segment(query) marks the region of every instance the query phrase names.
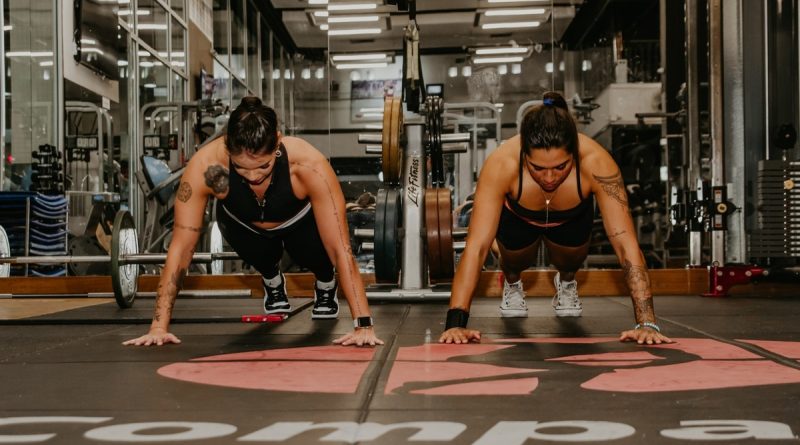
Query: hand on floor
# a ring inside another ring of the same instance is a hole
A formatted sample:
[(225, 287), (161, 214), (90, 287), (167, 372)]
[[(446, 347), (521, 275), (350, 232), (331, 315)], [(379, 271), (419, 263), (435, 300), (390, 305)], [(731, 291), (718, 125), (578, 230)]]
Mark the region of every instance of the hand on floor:
[(463, 343), (465, 344), (472, 341), (476, 342), (480, 342), (481, 336), (480, 331), (464, 328), (452, 328), (441, 334), (439, 342), (448, 344), (452, 343), (459, 344)]
[(156, 345), (160, 346), (171, 343), (180, 344), (181, 340), (174, 335), (162, 329), (152, 329), (146, 334), (137, 338), (126, 341), (122, 343), (123, 345), (146, 346)]
[(376, 337), (373, 328), (362, 328), (358, 329), (355, 329), (354, 332), (347, 334), (333, 341), (333, 343), (345, 346), (353, 345), (360, 346), (371, 346), (382, 345), (385, 343)]
[(636, 329), (624, 331), (621, 334), (619, 340), (622, 341), (635, 341), (639, 344), (646, 344), (650, 345), (655, 344), (670, 343), (674, 343), (674, 341), (655, 330), (648, 328), (643, 328), (639, 329)]

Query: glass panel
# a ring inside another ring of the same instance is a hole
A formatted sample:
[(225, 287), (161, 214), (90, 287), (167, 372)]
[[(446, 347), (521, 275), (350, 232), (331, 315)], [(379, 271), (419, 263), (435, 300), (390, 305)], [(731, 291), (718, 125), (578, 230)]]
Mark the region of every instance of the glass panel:
[(245, 30), (244, 21), (245, 23), (243, 0), (231, 0), (231, 61), (230, 63), (232, 71), (235, 75), (246, 80), (247, 74), (245, 67), (246, 62), (245, 45)]
[(172, 73), (172, 85), (171, 100), (176, 101), (184, 101), (185, 99), (184, 95), (185, 85), (186, 81), (183, 76), (177, 73)]
[(214, 28), (213, 33), (214, 43), (214, 48), (217, 54), (217, 58), (224, 64), (229, 64), (229, 21), (228, 0), (214, 0), (213, 3)]
[(184, 19), (185, 19), (185, 0), (170, 0), (170, 5), (173, 11), (180, 17)]
[(233, 107), (238, 106), (238, 105), (242, 98), (249, 95), (247, 88), (243, 83), (238, 80), (234, 79), (232, 83), (233, 83), (233, 94), (232, 103)]
[(261, 71), (260, 73), (262, 86), (262, 98), (266, 104), (272, 103), (273, 94), (272, 93), (272, 70), (271, 57), (272, 51), (271, 38), (271, 34), (266, 21), (262, 17), (261, 24), (261, 32), (260, 36), (261, 40), (261, 63), (260, 61)]
[(171, 21), (172, 30), (171, 31), (171, 49), (170, 58), (169, 58), (171, 66), (182, 72), (186, 72), (186, 51), (185, 47), (186, 37), (186, 30), (178, 21), (173, 18)]
[[(279, 42), (273, 36), (272, 43), (272, 53), (271, 57), (272, 61), (272, 71), (270, 77), (272, 86), (271, 93), (271, 106), (275, 109), (277, 113), (280, 113), (282, 98), (282, 48)], [(279, 115), (279, 119), (283, 119), (283, 115)]]
[(139, 0), (139, 6), (137, 12), (137, 26), (138, 34), (142, 41), (150, 46), (162, 56), (167, 57), (167, 47), (168, 35), (167, 31), (168, 15), (165, 9), (154, 0)]
[(230, 72), (215, 59), (214, 62), (214, 77), (215, 81), (214, 98), (221, 100), (224, 105), (230, 105)]
[(251, 90), (258, 91), (260, 88), (260, 63), (258, 51), (259, 47), (259, 34), (258, 36), (259, 15), (255, 6), (252, 1), (248, 1), (247, 27), (247, 76), (246, 81)]
[(54, 125), (55, 108), (54, 97), (55, 78), (54, 71), (53, 18), (52, 1), (34, 5), (26, 1), (5, 1), (4, 5), (5, 59), (6, 64), (5, 81), (6, 120), (5, 125), (6, 138), (3, 142), (5, 150), (4, 171), (2, 190), (29, 190), (32, 184), (31, 175), (32, 152), (43, 144), (61, 145), (56, 143)]
[(293, 64), (291, 57), (287, 51), (284, 51), (283, 56), (283, 77), (284, 81), (283, 92), (284, 98), (281, 116), (283, 120), (284, 131), (290, 135), (294, 135), (293, 102), (293, 91), (295, 74)]

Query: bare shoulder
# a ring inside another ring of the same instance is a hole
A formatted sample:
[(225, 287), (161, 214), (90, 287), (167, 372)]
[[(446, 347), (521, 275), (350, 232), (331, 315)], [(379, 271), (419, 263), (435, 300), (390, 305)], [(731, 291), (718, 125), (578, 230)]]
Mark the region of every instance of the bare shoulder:
[(516, 182), (519, 171), (520, 147), (519, 136), (516, 136), (504, 142), (487, 157), (482, 168), (479, 176), (478, 185), (482, 188), (489, 188), (499, 190), (505, 192), (511, 182)]
[(590, 177), (614, 175), (618, 173), (619, 169), (610, 153), (601, 145), (593, 139), (583, 134), (579, 134), (579, 146), (581, 162), (581, 171)]

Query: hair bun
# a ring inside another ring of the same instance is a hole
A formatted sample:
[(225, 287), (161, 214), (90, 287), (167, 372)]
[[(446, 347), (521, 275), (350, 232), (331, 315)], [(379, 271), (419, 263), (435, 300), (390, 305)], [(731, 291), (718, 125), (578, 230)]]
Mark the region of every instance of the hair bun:
[(567, 104), (564, 98), (560, 94), (556, 92), (551, 91), (544, 93), (542, 103), (543, 101), (543, 105), (547, 106), (560, 108), (564, 110), (568, 110)]
[(263, 103), (259, 97), (255, 96), (247, 96), (242, 99), (240, 105), (243, 109), (249, 112), (254, 112), (259, 110), (263, 107)]

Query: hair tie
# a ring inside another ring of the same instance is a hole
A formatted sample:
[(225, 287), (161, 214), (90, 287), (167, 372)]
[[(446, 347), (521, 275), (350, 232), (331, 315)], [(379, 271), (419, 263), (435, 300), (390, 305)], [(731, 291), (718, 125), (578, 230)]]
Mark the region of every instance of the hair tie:
[(554, 105), (554, 101), (553, 99), (548, 97), (543, 99), (543, 104), (547, 106), (552, 106)]

